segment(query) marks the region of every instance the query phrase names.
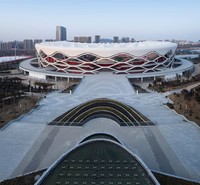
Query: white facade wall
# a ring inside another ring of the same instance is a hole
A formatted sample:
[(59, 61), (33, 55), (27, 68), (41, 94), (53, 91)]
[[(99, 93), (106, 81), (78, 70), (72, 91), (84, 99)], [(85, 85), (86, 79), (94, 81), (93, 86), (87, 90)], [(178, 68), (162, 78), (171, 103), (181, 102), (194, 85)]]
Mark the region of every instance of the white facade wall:
[(44, 74), (31, 71), (29, 73), (30, 78), (31, 77), (42, 79), (46, 79), (46, 75)]

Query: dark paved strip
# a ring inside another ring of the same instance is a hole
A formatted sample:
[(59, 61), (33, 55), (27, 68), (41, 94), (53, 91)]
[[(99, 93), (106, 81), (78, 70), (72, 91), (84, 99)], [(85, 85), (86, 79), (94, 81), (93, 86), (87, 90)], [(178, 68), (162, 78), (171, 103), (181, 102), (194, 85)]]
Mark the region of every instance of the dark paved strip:
[(158, 163), (161, 171), (163, 170), (169, 172), (167, 173), (173, 174), (175, 173), (168, 159), (168, 157), (167, 157), (162, 149), (159, 144), (156, 137), (155, 138), (153, 131), (152, 133), (151, 129), (146, 129), (144, 133), (146, 134), (144, 135), (148, 138), (147, 140), (151, 147), (152, 151), (153, 152)]
[(30, 162), (26, 167), (24, 170), (24, 173), (28, 172), (26, 171), (31, 171), (31, 169), (37, 169), (37, 168), (43, 159), (46, 155), (48, 151), (49, 147), (50, 148), (53, 141), (56, 135), (58, 134), (59, 130), (58, 128), (55, 128), (51, 130), (51, 131), (43, 142), (38, 149)]
[[(167, 173), (170, 174), (174, 174), (178, 176), (180, 176), (180, 174), (183, 176), (190, 178), (191, 178), (187, 171), (167, 142), (160, 132), (158, 128), (156, 127), (145, 127), (144, 132), (145, 135), (153, 153), (158, 164), (161, 172)], [(162, 146), (165, 146), (163, 149)], [(153, 128), (152, 130), (150, 129)], [(155, 136), (156, 134), (156, 138)], [(173, 164), (173, 168), (172, 166)]]
[[(35, 154), (32, 153), (33, 149), (32, 147), (31, 149), (23, 159), (15, 170), (12, 174), (11, 176), (16, 176), (18, 172), (19, 171), (23, 171), (22, 175), (28, 172), (33, 171), (38, 167), (48, 152), (48, 150), (51, 146), (53, 142), (54, 139), (58, 133), (60, 129), (55, 127), (56, 128), (51, 127), (54, 128), (49, 132), (47, 138), (46, 136), (44, 140), (39, 147), (38, 144), (36, 150)], [(30, 162), (26, 162), (30, 160)], [(26, 163), (26, 167), (25, 165)]]

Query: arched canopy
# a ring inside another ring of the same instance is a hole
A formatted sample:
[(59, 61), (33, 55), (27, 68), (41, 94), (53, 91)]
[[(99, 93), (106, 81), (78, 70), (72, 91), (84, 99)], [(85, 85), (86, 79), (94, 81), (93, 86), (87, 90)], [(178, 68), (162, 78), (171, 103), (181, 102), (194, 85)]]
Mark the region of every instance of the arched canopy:
[(103, 184), (107, 185), (112, 184), (126, 184), (133, 185), (133, 184), (158, 185), (159, 184), (151, 172), (139, 158), (131, 153), (121, 145), (117, 143), (110, 140), (100, 139), (96, 140), (87, 141), (79, 145), (69, 152), (64, 156), (51, 168), (42, 176), (36, 184), (39, 185), (67, 184), (89, 184), (87, 185), (96, 184)]

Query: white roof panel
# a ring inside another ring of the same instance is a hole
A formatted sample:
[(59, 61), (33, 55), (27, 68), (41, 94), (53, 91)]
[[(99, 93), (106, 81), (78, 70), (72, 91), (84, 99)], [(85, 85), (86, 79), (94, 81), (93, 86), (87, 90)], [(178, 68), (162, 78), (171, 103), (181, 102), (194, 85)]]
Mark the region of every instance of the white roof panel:
[(169, 50), (175, 51), (177, 47), (177, 44), (169, 42), (152, 41), (148, 41), (131, 43), (80, 43), (72, 42), (60, 41), (58, 42), (45, 42), (38, 44), (36, 44), (36, 49), (38, 53), (41, 50), (47, 54), (48, 55), (54, 54), (56, 52), (61, 52), (69, 56), (76, 56), (85, 53), (92, 53), (99, 56), (104, 57), (109, 57), (115, 55), (119, 53), (127, 53), (131, 54), (135, 56), (141, 56), (153, 51), (157, 52), (162, 55), (166, 54)]

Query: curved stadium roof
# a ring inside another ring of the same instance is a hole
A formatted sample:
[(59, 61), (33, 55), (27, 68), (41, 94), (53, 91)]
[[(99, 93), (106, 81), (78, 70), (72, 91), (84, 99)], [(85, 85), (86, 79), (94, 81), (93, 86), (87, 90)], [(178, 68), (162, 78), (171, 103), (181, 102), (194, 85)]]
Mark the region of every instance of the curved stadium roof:
[(161, 55), (165, 55), (169, 50), (172, 50), (174, 54), (177, 47), (177, 44), (169, 42), (149, 41), (130, 43), (81, 43), (71, 42), (61, 41), (59, 42), (45, 42), (38, 44), (35, 45), (38, 53), (39, 53), (40, 49), (48, 55), (50, 55), (58, 51), (68, 55), (69, 56), (75, 56), (79, 55), (83, 53), (92, 53), (99, 56), (103, 57), (107, 57), (115, 55), (119, 53), (128, 53), (135, 56), (141, 56), (147, 54), (148, 52), (155, 51)]

